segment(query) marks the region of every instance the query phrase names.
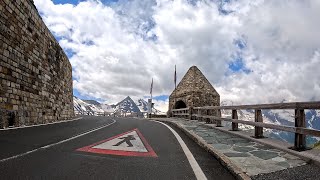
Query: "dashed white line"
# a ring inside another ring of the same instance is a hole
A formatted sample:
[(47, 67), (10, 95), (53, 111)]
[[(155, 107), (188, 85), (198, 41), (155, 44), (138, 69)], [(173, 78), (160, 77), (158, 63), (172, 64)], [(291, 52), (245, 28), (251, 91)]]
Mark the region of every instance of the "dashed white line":
[(171, 127), (164, 123), (158, 121), (154, 121), (162, 124), (168, 128), (174, 135), (178, 141), (184, 152), (192, 168), (195, 175), (198, 180), (207, 180), (207, 179), (205, 175), (199, 165), (195, 159), (193, 155), (185, 143), (176, 131), (171, 128)]
[(9, 160), (24, 156), (31, 153), (35, 152), (42, 149), (46, 149), (56, 145), (61, 144), (68, 141), (72, 140), (85, 135), (101, 129), (109, 126), (115, 123), (117, 121), (113, 119), (112, 118), (113, 122), (112, 123), (98, 127), (99, 128), (95, 128), (91, 130), (87, 131), (83, 133), (69, 138), (58, 142), (57, 143), (53, 143), (45, 146), (40, 147), (24, 153), (13, 156), (3, 159), (0, 160), (0, 162), (4, 162)]

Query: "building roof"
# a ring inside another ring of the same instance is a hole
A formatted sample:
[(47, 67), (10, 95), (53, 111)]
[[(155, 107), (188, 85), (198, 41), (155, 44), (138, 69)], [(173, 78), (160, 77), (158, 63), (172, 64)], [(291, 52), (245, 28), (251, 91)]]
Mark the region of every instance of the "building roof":
[(175, 90), (171, 93), (170, 97), (175, 96), (180, 96), (192, 93), (210, 93), (219, 95), (217, 91), (215, 89), (203, 74), (196, 66), (193, 66), (189, 68), (189, 69), (177, 86)]

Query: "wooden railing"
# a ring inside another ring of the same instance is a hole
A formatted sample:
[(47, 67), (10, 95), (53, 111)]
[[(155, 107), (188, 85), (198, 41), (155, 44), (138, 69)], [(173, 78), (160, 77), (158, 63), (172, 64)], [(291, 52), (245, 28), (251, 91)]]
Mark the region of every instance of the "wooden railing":
[[(250, 105), (228, 106), (217, 106), (193, 107), (181, 109), (172, 109), (172, 117), (179, 117), (184, 118), (201, 120), (205, 120), (209, 123), (216, 122), (217, 128), (222, 126), (221, 122), (224, 121), (232, 122), (232, 130), (237, 132), (238, 128), (238, 123), (254, 126), (255, 130), (254, 135), (255, 138), (263, 138), (263, 128), (273, 129), (295, 133), (294, 145), (293, 149), (298, 150), (306, 150), (306, 135), (315, 136), (320, 137), (320, 130), (306, 128), (305, 109), (320, 109), (320, 102), (296, 102), (292, 103), (288, 103), (266, 104)], [(295, 123), (294, 121), (295, 126), (288, 126), (271, 124), (267, 123), (263, 123), (262, 110), (266, 110), (268, 109), (293, 109), (295, 112)], [(255, 111), (254, 122), (243, 120), (239, 120), (237, 111), (242, 109), (251, 109)], [(232, 118), (221, 118), (221, 109), (228, 110), (232, 110)]]
[(172, 115), (175, 117), (183, 117), (181, 118), (186, 117), (184, 118), (189, 117), (190, 117), (190, 111), (191, 113), (190, 108), (183, 108), (181, 109), (173, 109), (172, 111)]

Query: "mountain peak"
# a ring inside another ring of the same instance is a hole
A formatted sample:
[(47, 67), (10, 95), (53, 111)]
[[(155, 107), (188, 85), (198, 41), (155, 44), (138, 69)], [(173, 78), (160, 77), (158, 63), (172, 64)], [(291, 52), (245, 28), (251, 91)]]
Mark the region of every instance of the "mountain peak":
[(127, 97), (115, 105), (115, 107), (116, 111), (129, 112), (134, 112), (139, 113), (141, 112), (137, 105), (136, 104), (131, 98), (132, 97), (128, 96)]

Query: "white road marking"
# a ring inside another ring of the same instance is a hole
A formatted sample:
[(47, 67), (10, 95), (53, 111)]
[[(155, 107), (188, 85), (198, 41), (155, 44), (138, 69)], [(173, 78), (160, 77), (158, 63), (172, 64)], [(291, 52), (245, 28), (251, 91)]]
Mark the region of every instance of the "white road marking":
[(27, 126), (11, 127), (3, 129), (0, 129), (0, 131), (4, 131), (11, 130), (20, 129), (34, 127), (49, 125), (53, 124), (57, 124), (61, 123), (70, 122), (82, 119), (82, 117), (80, 117), (78, 118), (73, 119), (64, 121), (51, 122), (53, 123), (40, 124)]
[[(101, 149), (116, 150), (122, 151), (141, 152), (148, 152), (139, 136), (136, 131), (132, 131), (116, 138), (112, 139), (101, 144), (97, 145), (91, 148)], [(133, 145), (130, 148), (126, 142), (121, 143), (122, 142), (124, 138), (128, 137), (129, 136), (133, 137), (131, 138), (133, 139), (129, 142)], [(118, 144), (119, 142), (119, 145), (116, 144)], [(116, 145), (118, 146), (115, 146)]]
[(176, 131), (171, 128), (171, 127), (164, 123), (157, 121), (153, 121), (164, 125), (165, 126), (172, 132), (178, 141), (184, 152), (193, 170), (195, 175), (198, 180), (207, 180), (206, 176), (205, 175), (197, 162), (185, 143)]
[(113, 122), (112, 123), (98, 127), (99, 128), (95, 128), (86, 132), (72, 137), (58, 142), (57, 143), (53, 143), (45, 146), (43, 146), (39, 148), (34, 149), (30, 151), (28, 151), (24, 153), (9, 157), (10, 158), (7, 158), (0, 160), (0, 162), (4, 162), (9, 160), (18, 158), (37, 151), (42, 149), (46, 149), (56, 145), (61, 144), (68, 141), (72, 140), (85, 135), (101, 129), (109, 126), (115, 123), (117, 121), (113, 119), (112, 118)]

